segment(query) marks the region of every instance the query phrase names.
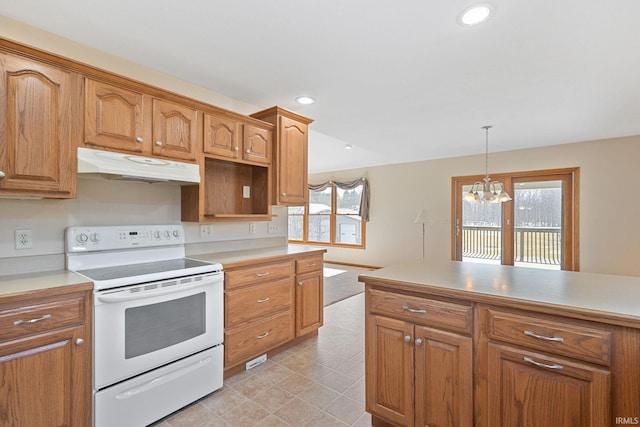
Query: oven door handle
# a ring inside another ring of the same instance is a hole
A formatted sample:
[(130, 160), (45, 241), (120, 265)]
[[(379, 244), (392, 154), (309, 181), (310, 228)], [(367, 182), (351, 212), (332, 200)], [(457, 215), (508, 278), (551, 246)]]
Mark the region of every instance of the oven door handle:
[(219, 282), (218, 278), (214, 279), (211, 279), (195, 282), (191, 284), (179, 285), (175, 285), (165, 288), (141, 291), (141, 292), (134, 293), (123, 291), (118, 291), (110, 293), (101, 294), (97, 294), (96, 297), (98, 301), (106, 303), (114, 303), (137, 300), (158, 296), (181, 292), (192, 289), (206, 286)]
[(136, 395), (147, 391), (172, 381), (198, 369), (208, 364), (212, 361), (212, 357), (210, 356), (189, 365), (181, 368), (161, 376), (145, 383), (139, 386), (137, 386), (116, 395), (116, 400), (122, 400), (130, 398)]

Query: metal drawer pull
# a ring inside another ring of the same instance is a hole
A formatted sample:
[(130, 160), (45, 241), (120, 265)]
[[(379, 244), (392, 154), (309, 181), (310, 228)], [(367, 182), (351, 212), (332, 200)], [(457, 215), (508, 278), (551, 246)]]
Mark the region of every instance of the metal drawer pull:
[(555, 370), (563, 370), (563, 366), (561, 365), (556, 364), (552, 365), (548, 365), (543, 363), (538, 362), (528, 357), (524, 357), (524, 361), (532, 364), (538, 367)]
[(404, 338), (404, 341), (408, 343), (410, 343), (412, 339), (410, 335), (406, 335)]
[(423, 341), (422, 340), (421, 338), (417, 338), (415, 341), (415, 343), (417, 346), (421, 346)]
[(312, 267), (316, 266), (316, 263), (314, 262), (315, 263), (307, 264), (307, 267)]
[(564, 339), (560, 337), (551, 337), (539, 335), (527, 330), (523, 330), (524, 335), (532, 337), (546, 341), (558, 342), (563, 343)]
[(84, 342), (85, 341), (81, 338), (77, 338), (75, 342), (76, 345), (79, 346), (83, 344)]
[(261, 299), (256, 300), (257, 303), (262, 303), (270, 301), (270, 299), (268, 296), (267, 298)]
[(39, 322), (48, 319), (49, 319), (53, 316), (50, 314), (46, 314), (39, 318), (37, 318), (29, 320), (22, 320), (14, 321), (12, 325), (17, 326), (23, 324), (30, 324)]
[(269, 335), (269, 331), (265, 332), (264, 334), (256, 336), (256, 339), (262, 339), (268, 336)]
[(428, 312), (424, 309), (413, 309), (406, 305), (403, 305), (402, 308), (403, 310), (408, 311), (412, 313), (419, 314), (425, 314)]
[(256, 274), (256, 277), (265, 277), (269, 275), (269, 272), (264, 272), (266, 273), (260, 273)]

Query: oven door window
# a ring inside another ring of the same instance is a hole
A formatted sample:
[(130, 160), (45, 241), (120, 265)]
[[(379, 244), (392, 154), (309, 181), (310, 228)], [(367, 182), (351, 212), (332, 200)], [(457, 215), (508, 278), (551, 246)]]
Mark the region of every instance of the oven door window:
[(205, 318), (206, 310), (205, 292), (194, 295), (159, 303), (129, 308), (125, 309), (125, 359), (128, 359), (163, 349), (188, 340), (203, 334), (206, 332)]

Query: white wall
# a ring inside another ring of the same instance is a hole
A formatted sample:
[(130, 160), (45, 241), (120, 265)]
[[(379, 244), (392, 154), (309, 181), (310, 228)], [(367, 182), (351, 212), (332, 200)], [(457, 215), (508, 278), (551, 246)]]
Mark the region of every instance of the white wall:
[[(21, 273), (25, 271), (46, 270), (64, 268), (64, 228), (71, 226), (161, 224), (181, 224), (180, 201), (180, 186), (165, 184), (152, 184), (82, 178), (78, 182), (77, 199), (63, 200), (48, 199), (31, 200), (0, 199), (0, 275)], [(210, 252), (285, 245), (287, 232), (286, 217), (286, 207), (273, 207), (274, 218), (272, 222), (278, 225), (278, 233), (268, 233), (268, 222), (256, 222), (256, 233), (250, 234), (249, 222), (223, 223), (213, 223), (213, 235), (205, 238), (200, 237), (200, 226), (196, 223), (184, 223), (187, 248), (191, 253)], [(14, 248), (14, 233), (16, 229), (32, 229), (33, 248), (18, 250)]]
[[(637, 169), (640, 158), (640, 136), (624, 138), (568, 144), (532, 149), (494, 153), (490, 153), (490, 173), (509, 172), (574, 167), (580, 167), (580, 195), (579, 203), (580, 225), (580, 271), (640, 276), (640, 174)], [(434, 219), (433, 223), (427, 224), (426, 257), (433, 260), (449, 260), (451, 255), (451, 176), (480, 175), (484, 173), (484, 155), (391, 165), (323, 174), (310, 175), (310, 182), (320, 182), (330, 179), (351, 179), (366, 176), (371, 184), (371, 213), (366, 235), (366, 250), (329, 248), (326, 260), (368, 265), (386, 266), (407, 259), (421, 258), (421, 225), (413, 223), (421, 207), (427, 209)]]

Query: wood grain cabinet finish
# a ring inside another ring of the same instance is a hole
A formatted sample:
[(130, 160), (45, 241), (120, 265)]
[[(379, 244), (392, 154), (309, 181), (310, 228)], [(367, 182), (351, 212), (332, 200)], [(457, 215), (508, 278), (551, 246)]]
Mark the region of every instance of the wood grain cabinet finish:
[(203, 152), (213, 157), (238, 161), (244, 161), (257, 164), (267, 165), (271, 164), (272, 138), (271, 128), (262, 128), (255, 125), (243, 123), (236, 118), (204, 113), (204, 125)]
[(320, 255), (315, 257), (296, 260), (296, 288), (295, 292), (296, 302), (296, 337), (302, 336), (317, 330), (323, 323), (323, 259)]
[(225, 272), (225, 377), (242, 371), (245, 363), (265, 353), (272, 355), (316, 334), (318, 329), (323, 323), (323, 251), (313, 251), (312, 254), (277, 256), (251, 262), (242, 262), (237, 265), (223, 263)]
[[(378, 290), (367, 289), (366, 300), (366, 343), (365, 347), (366, 383), (366, 408), (373, 416), (374, 425), (389, 423), (399, 426), (469, 426), (473, 425), (473, 356), (471, 332), (471, 306)], [(452, 327), (447, 329), (467, 329), (468, 336), (447, 330), (424, 326), (429, 325), (434, 317), (442, 317), (440, 324), (446, 324), (450, 319)], [(434, 313), (424, 307), (436, 308), (439, 303), (447, 307)], [(410, 320), (406, 320), (408, 316), (415, 316)]]
[(524, 426), (575, 426), (596, 427), (610, 425), (611, 374), (609, 370), (577, 362), (567, 359), (550, 356), (515, 347), (490, 343), (487, 355), (487, 367), (488, 425), (497, 427)]
[(77, 94), (77, 74), (36, 61), (0, 52), (0, 195), (21, 197), (74, 198), (76, 191), (76, 176), (77, 164), (75, 149), (77, 145), (79, 132), (75, 126), (78, 109), (76, 100)]
[(198, 113), (196, 109), (154, 97), (132, 89), (125, 88), (85, 77), (85, 104), (84, 145), (93, 148), (121, 151), (180, 160), (195, 161), (197, 157), (198, 142)]
[(366, 283), (366, 356), (366, 408), (372, 415), (373, 425), (418, 426), (536, 427), (541, 426), (613, 426), (640, 416), (640, 329), (629, 326), (625, 318), (617, 322), (599, 315), (558, 315), (558, 310), (546, 305), (522, 307), (521, 303), (502, 298), (497, 303), (474, 300), (475, 294), (469, 292), (464, 300), (460, 293), (434, 287), (434, 296), (425, 287), (394, 283), (388, 287), (377, 278), (374, 283)]
[(281, 261), (277, 260), (252, 266), (239, 268), (230, 268), (225, 274), (225, 369), (229, 369), (261, 355), (271, 349), (294, 339), (294, 274), (293, 261), (287, 260)]
[(278, 107), (274, 107), (254, 114), (251, 116), (275, 125), (273, 165), (274, 169), (273, 192), (272, 200), (275, 204), (296, 206), (305, 204), (308, 199), (308, 190), (307, 186), (308, 180), (308, 126), (313, 120)]
[(34, 298), (30, 295), (8, 304), (0, 303), (0, 321), (2, 328), (0, 339), (0, 424), (8, 426), (59, 426), (82, 427), (91, 425), (91, 308), (90, 292), (86, 292), (45, 298)]

